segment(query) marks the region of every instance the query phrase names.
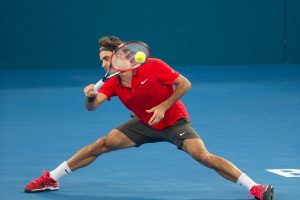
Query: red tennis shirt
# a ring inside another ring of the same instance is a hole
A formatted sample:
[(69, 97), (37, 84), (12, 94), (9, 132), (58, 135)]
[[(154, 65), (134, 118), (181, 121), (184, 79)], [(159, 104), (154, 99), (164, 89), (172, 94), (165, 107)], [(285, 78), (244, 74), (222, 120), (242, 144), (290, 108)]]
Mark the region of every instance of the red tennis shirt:
[[(100, 89), (99, 92), (107, 96), (108, 100), (114, 96), (118, 96), (122, 103), (137, 116), (142, 123), (149, 126), (148, 122), (154, 113), (148, 113), (145, 111), (158, 105), (167, 99), (173, 94), (174, 90), (173, 84), (175, 80), (180, 74), (174, 70), (169, 65), (158, 59), (154, 58), (150, 58), (143, 65), (133, 71), (131, 83), (131, 88), (124, 87), (119, 80), (118, 75), (105, 82)], [(161, 130), (176, 123), (177, 120), (182, 117), (189, 118), (188, 114), (185, 107), (181, 101), (179, 100), (172, 105), (166, 112), (164, 118), (160, 122), (153, 126), (150, 127), (157, 130)]]

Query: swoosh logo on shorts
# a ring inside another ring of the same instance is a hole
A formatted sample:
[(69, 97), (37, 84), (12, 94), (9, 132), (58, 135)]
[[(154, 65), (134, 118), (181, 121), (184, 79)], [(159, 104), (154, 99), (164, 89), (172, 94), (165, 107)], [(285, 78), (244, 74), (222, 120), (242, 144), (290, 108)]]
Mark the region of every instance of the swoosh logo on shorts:
[(186, 132), (182, 132), (184, 133), (180, 133), (179, 136), (183, 136)]

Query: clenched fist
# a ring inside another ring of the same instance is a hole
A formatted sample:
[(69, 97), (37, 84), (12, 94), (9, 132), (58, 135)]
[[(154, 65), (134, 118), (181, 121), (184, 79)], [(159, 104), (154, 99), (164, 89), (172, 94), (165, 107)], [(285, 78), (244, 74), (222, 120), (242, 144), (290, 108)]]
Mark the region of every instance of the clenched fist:
[(89, 98), (92, 97), (96, 97), (97, 95), (97, 91), (94, 90), (94, 86), (95, 85), (91, 84), (89, 85), (84, 88), (84, 92), (87, 98), (88, 96)]

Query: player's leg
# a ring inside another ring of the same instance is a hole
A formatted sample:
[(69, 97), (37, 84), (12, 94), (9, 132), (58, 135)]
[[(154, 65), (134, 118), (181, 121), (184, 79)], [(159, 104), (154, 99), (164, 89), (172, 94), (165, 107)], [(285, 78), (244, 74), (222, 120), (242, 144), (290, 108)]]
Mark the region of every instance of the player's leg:
[(189, 154), (196, 160), (202, 164), (217, 171), (217, 172), (225, 178), (233, 182), (237, 182), (238, 179), (242, 173), (241, 171), (230, 162), (226, 160), (207, 151), (207, 150), (202, 140), (198, 138), (194, 139), (188, 139), (184, 140), (182, 147), (183, 150)]
[(97, 140), (96, 142), (85, 147), (80, 150), (69, 159), (68, 158), (67, 163), (71, 171), (75, 171), (79, 168), (84, 167), (88, 165), (94, 161), (97, 157), (104, 153), (106, 153), (115, 150), (131, 147), (136, 146), (135, 142), (134, 142), (121, 132), (117, 129), (113, 129), (108, 135)]
[(164, 130), (162, 134), (159, 134), (163, 137), (166, 137), (167, 140), (176, 145), (178, 149), (182, 149), (189, 154), (195, 159), (199, 162), (206, 166), (215, 170), (222, 176), (230, 181), (235, 182), (244, 187), (248, 189), (252, 195), (261, 200), (268, 200), (272, 199), (274, 188), (270, 185), (258, 185), (250, 178), (230, 162), (227, 160), (211, 153), (207, 150), (203, 142), (197, 133), (192, 127), (190, 122), (186, 119), (183, 118), (179, 120), (174, 125)]
[(101, 138), (96, 141), (96, 142), (85, 147), (80, 150), (69, 159), (61, 164), (55, 169), (50, 172), (46, 172), (39, 178), (34, 180), (27, 184), (25, 188), (25, 192), (39, 192), (49, 190), (59, 190), (59, 185), (58, 181), (59, 179), (75, 170), (88, 165), (94, 161), (97, 157), (104, 153), (115, 150), (125, 148), (136, 146), (135, 142), (130, 139), (120, 131), (114, 128), (108, 135)]
[(260, 185), (256, 183), (250, 178), (246, 174), (242, 173), (239, 169), (230, 162), (223, 158), (208, 152), (203, 142), (199, 137), (194, 139), (186, 139), (184, 140), (181, 148), (189, 154), (196, 160), (202, 164), (208, 167), (213, 169), (225, 178), (233, 182), (235, 182), (249, 190), (250, 194), (252, 194), (256, 199), (261, 200), (269, 200), (273, 199), (274, 188), (270, 185)]

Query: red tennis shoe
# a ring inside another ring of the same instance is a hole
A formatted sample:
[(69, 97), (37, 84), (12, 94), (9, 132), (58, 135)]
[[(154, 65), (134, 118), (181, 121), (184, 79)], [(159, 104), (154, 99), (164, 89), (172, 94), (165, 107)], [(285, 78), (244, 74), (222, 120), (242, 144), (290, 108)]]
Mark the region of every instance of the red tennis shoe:
[(270, 185), (255, 185), (257, 186), (253, 186), (250, 190), (250, 191), (249, 198), (250, 196), (251, 195), (252, 195), (258, 200), (272, 200), (273, 198), (274, 191), (274, 187)]
[(48, 173), (47, 171), (43, 173), (42, 176), (36, 179), (31, 181), (31, 182), (26, 185), (24, 191), (27, 192), (41, 192), (51, 190), (51, 191), (60, 189), (59, 188), (59, 184), (58, 181), (56, 181), (50, 177), (49, 171)]

